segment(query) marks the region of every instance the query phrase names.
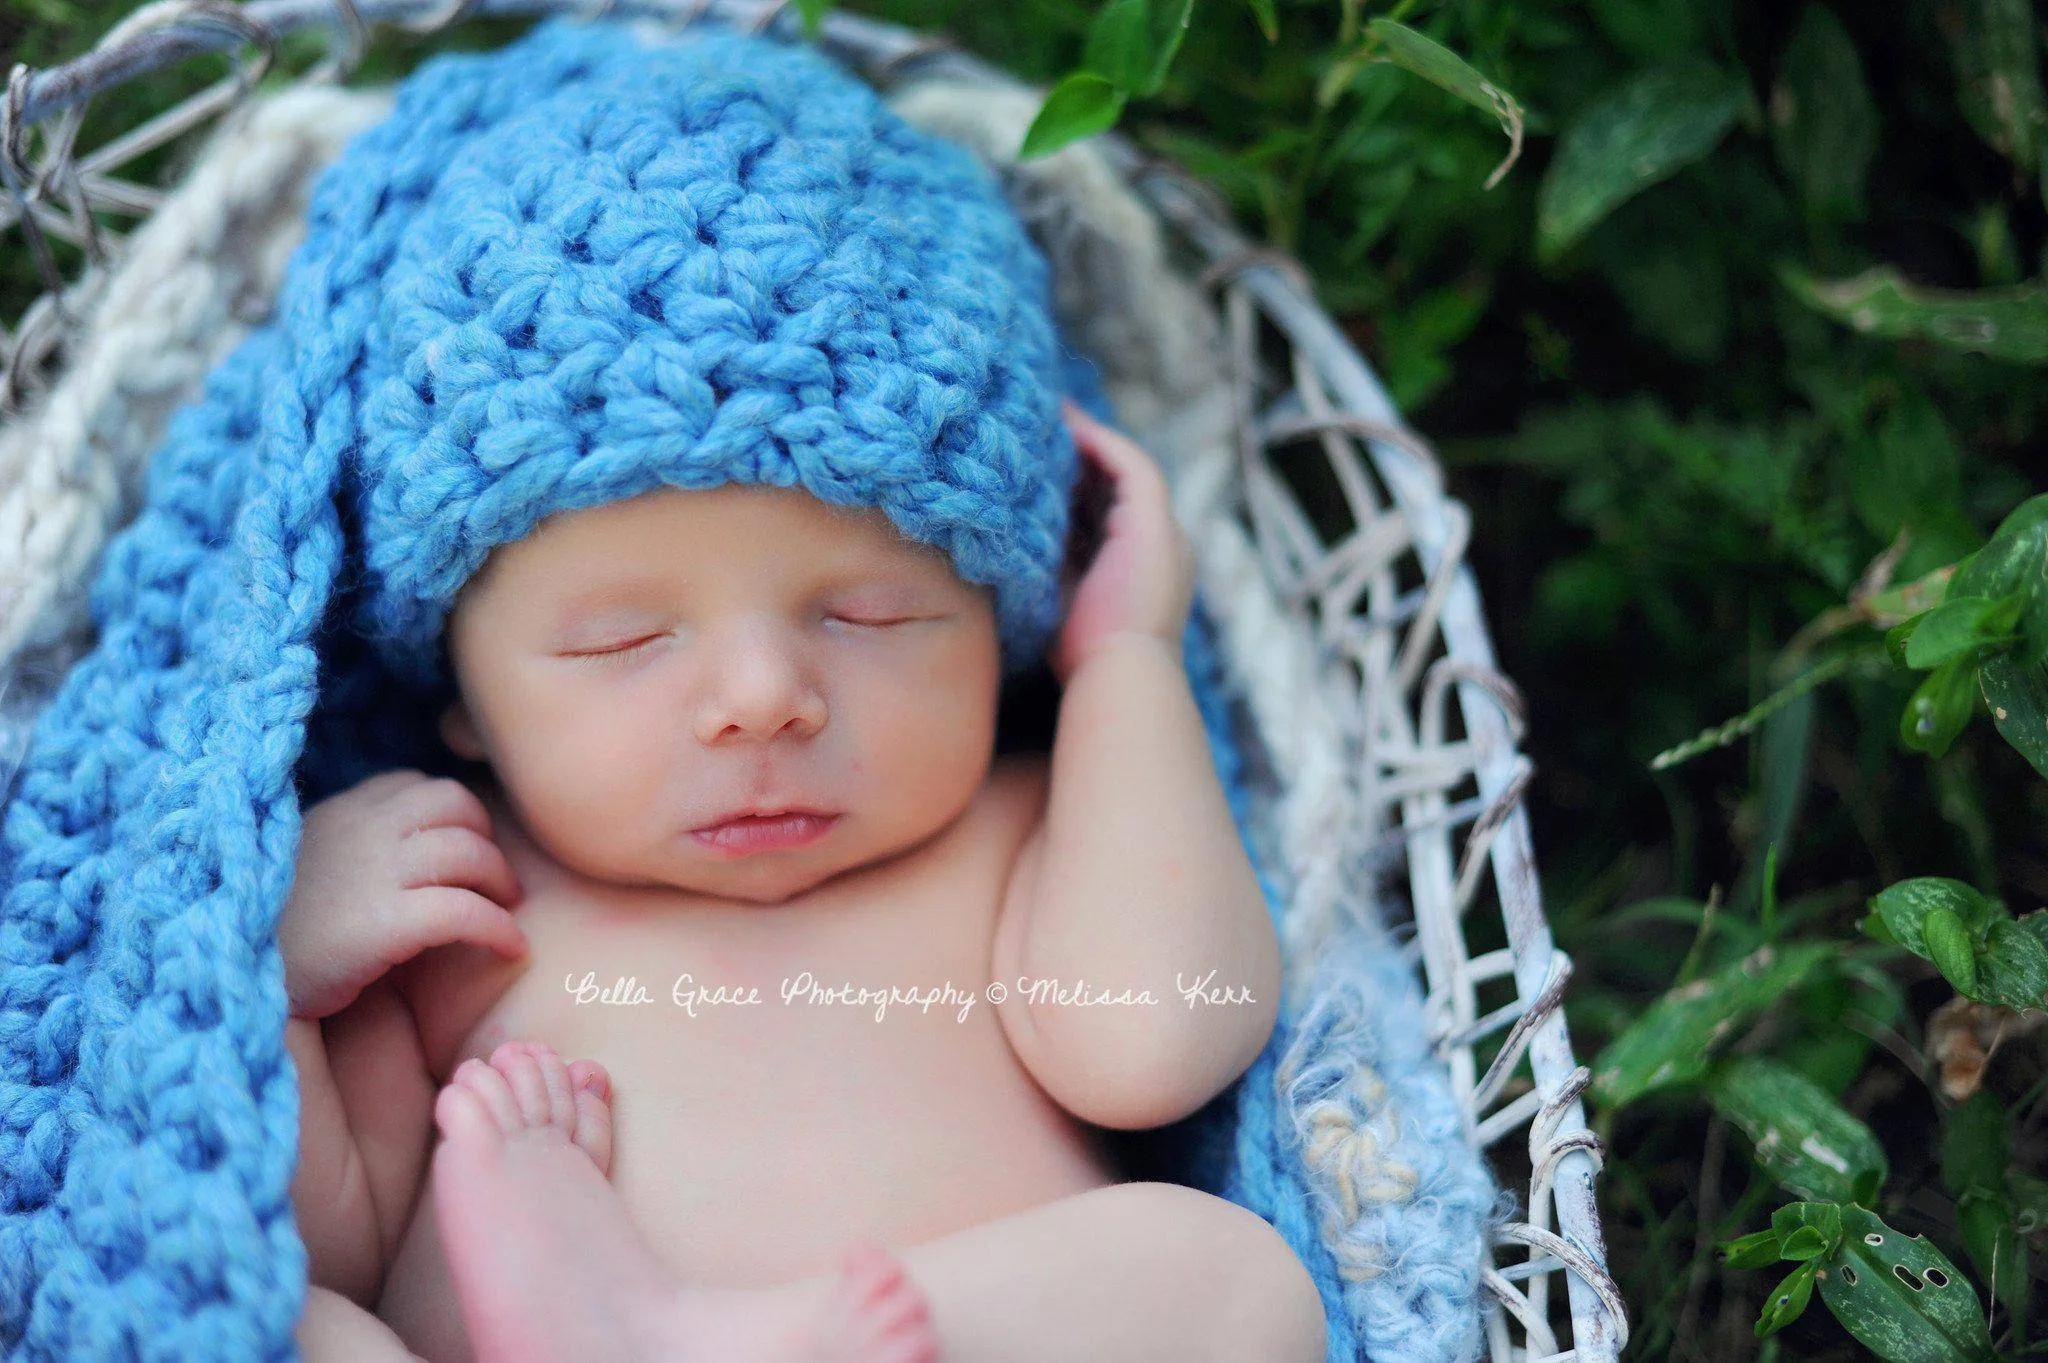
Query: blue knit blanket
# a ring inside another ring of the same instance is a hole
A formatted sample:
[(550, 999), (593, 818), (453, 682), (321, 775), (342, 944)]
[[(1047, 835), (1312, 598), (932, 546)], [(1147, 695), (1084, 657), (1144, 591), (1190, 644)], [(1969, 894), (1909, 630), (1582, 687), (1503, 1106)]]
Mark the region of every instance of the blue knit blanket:
[[(289, 1203), (300, 1119), (296, 1075), (283, 1043), (286, 1000), (274, 926), (291, 882), (304, 807), (381, 769), (437, 764), (432, 700), (398, 683), (353, 629), (362, 581), (353, 511), (319, 462), (265, 461), (260, 452), (304, 444), (314, 418), (279, 385), (294, 327), (337, 256), (309, 239), (289, 273), (277, 316), (235, 349), (176, 418), (150, 464), (144, 507), (107, 545), (91, 591), (97, 645), (73, 667), (37, 722), (0, 833), (0, 1348), (14, 1359), (288, 1359), (307, 1290), (307, 1259)], [(1479, 1353), (1478, 1279), (1495, 1189), (1463, 1129), (1442, 1067), (1428, 1052), (1414, 975), (1385, 937), (1361, 932), (1336, 943), (1314, 966), (1313, 1004), (1283, 1011), (1271, 1043), (1247, 1073), (1200, 1113), (1145, 1138), (1151, 1170), (1246, 1205), (1275, 1224), (1313, 1272), (1330, 1318), (1329, 1360), (1455, 1360)], [(1253, 849), (1245, 715), (1233, 703), (1209, 611), (1198, 595), (1184, 650), (1217, 767), (1277, 920), (1290, 887)], [(1373, 1169), (1310, 1165), (1300, 1114), (1323, 1100), (1350, 1103)], [(549, 20), (520, 43), (624, 42), (623, 29)], [(351, 185), (345, 156), (313, 197), (413, 192), (411, 184)], [(1110, 416), (1089, 366), (1069, 364), (1067, 386), (1101, 417)], [(478, 117), (517, 108), (522, 92), (511, 84), (485, 92)], [(431, 60), (411, 80), (454, 79), (461, 56)], [(1343, 1218), (1337, 1184), (1365, 1197)], [(402, 169), (423, 184), (434, 171), (425, 161)]]

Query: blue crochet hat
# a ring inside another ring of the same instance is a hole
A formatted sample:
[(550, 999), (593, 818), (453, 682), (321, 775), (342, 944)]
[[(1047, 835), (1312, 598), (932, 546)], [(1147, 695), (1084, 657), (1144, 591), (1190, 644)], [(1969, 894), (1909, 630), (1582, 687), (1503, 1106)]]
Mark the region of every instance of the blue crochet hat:
[[(1061, 354), (1050, 313), (1047, 267), (992, 175), (966, 149), (912, 128), (818, 51), (724, 31), (645, 48), (619, 26), (554, 19), (485, 64), (521, 88), (499, 119), (459, 118), (439, 137), (371, 135), (349, 149), (337, 174), (364, 177), (373, 157), (430, 158), (436, 175), (422, 198), (384, 201), (364, 230), (397, 238), (388, 266), (329, 294), (327, 323), (295, 337), (294, 367), (339, 387), (351, 381), (331, 347), (364, 317), (358, 405), (334, 414), (354, 454), (344, 475), (357, 496), (367, 584), (357, 624), (401, 677), (424, 686), (441, 678), (438, 638), (454, 596), (494, 546), (523, 538), (547, 515), (651, 491), (742, 482), (804, 487), (828, 503), (880, 507), (908, 538), (946, 550), (964, 581), (991, 586), (1007, 672), (1038, 659), (1062, 616), (1059, 578), (1078, 459), (1059, 413)], [(416, 80), (399, 95), (393, 131), (446, 119), (446, 81)]]

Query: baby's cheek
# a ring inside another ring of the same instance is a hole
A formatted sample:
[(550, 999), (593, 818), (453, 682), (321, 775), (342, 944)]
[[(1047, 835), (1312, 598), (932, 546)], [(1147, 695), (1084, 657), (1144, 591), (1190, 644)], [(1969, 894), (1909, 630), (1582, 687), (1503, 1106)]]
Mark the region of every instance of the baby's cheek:
[(863, 753), (869, 765), (868, 784), (885, 790), (891, 801), (902, 805), (911, 819), (943, 815), (957, 809), (980, 783), (992, 752), (994, 732), (993, 707), (964, 685), (954, 692), (919, 692), (914, 703), (892, 710), (890, 721)]
[(622, 712), (582, 742), (560, 744), (554, 758), (564, 786), (576, 791), (576, 802), (590, 819), (620, 827), (643, 816), (650, 803), (658, 799), (670, 775), (671, 735), (658, 729), (654, 723)]
[(520, 755), (518, 778), (523, 805), (558, 830), (558, 837), (597, 850), (648, 805), (649, 770), (662, 743), (634, 721), (634, 715), (619, 707), (593, 707), (593, 712), (576, 718), (560, 717), (531, 733)]

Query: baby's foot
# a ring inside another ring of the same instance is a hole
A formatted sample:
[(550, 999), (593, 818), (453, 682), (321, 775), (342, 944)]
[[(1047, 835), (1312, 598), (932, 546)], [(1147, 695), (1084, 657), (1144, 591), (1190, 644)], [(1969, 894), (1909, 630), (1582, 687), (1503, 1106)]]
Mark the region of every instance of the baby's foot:
[(435, 1209), (473, 1348), (481, 1363), (584, 1358), (714, 1360), (718, 1363), (933, 1363), (937, 1350), (922, 1294), (894, 1259), (877, 1246), (856, 1247), (821, 1293), (814, 1281), (758, 1291), (682, 1287), (640, 1236), (607, 1178), (611, 1141), (608, 1076), (594, 1060), (567, 1066), (543, 1043), (507, 1042), (486, 1063), (472, 1059), (459, 1066), (434, 1109), (443, 1138), (434, 1155)]
[(846, 1251), (814, 1330), (815, 1350), (804, 1356), (822, 1363), (935, 1363), (938, 1357), (937, 1340), (930, 1324), (926, 1299), (895, 1257), (878, 1245), (861, 1243)]

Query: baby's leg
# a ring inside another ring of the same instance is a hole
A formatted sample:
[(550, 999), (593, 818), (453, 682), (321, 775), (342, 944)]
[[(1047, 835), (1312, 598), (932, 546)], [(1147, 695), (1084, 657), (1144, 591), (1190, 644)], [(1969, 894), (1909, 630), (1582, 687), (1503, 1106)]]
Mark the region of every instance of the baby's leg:
[(1273, 1226), (1246, 1208), (1178, 1184), (1134, 1181), (1092, 1190), (963, 1230), (900, 1252), (908, 1273), (926, 1295), (944, 1363), (1007, 1363), (1011, 1360), (1085, 1359), (1128, 1362), (1259, 1359), (1264, 1363), (1323, 1363), (1327, 1347), (1326, 1319), (1314, 1281)]
[[(1077, 1194), (898, 1251), (904, 1269), (925, 1298), (942, 1363), (1034, 1363), (1083, 1358), (1094, 1363), (1242, 1363), (1323, 1363), (1327, 1355), (1327, 1324), (1318, 1289), (1293, 1250), (1268, 1222), (1237, 1204), (1170, 1182), (1129, 1182)], [(817, 1275), (782, 1288), (798, 1303), (832, 1290), (831, 1277)]]
[(436, 1202), (476, 1356), (487, 1363), (583, 1357), (744, 1360), (894, 1360), (955, 1363), (1081, 1358), (1111, 1363), (1259, 1358), (1267, 1363), (1321, 1363), (1326, 1353), (1324, 1317), (1315, 1284), (1271, 1225), (1242, 1207), (1178, 1185), (1140, 1182), (1094, 1189), (902, 1250), (896, 1259), (877, 1246), (855, 1246), (838, 1271), (771, 1288), (736, 1290), (684, 1287), (645, 1245), (608, 1181), (609, 1111), (599, 1069), (584, 1061), (581, 1085), (547, 1047), (509, 1042), (484, 1063), (465, 1061), (436, 1105), (444, 1140), (436, 1155)]
[(295, 1338), (305, 1363), (416, 1363), (416, 1357), (388, 1324), (341, 1294), (316, 1285), (309, 1287), (306, 1306), (295, 1331)]
[(465, 1060), (438, 1097), (435, 1112), (443, 1137), (434, 1158), (434, 1201), (470, 1342), (481, 1363), (651, 1359), (686, 1363), (936, 1363), (926, 1305), (895, 1259), (875, 1246), (858, 1246), (844, 1257), (842, 1272), (791, 1288), (713, 1289), (683, 1286), (645, 1243), (607, 1179), (611, 1152), (609, 1082), (601, 1066), (585, 1059), (570, 1068), (544, 1043), (510, 1042), (494, 1051), (489, 1062)]

